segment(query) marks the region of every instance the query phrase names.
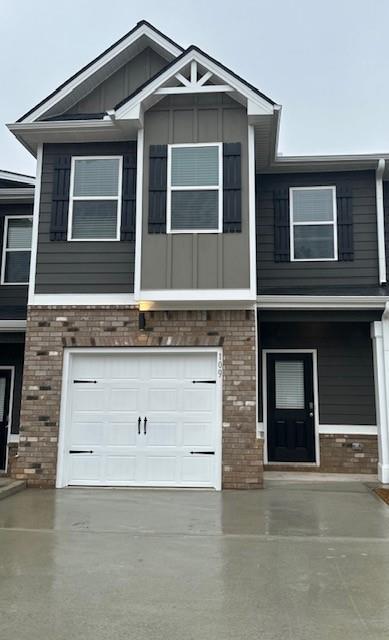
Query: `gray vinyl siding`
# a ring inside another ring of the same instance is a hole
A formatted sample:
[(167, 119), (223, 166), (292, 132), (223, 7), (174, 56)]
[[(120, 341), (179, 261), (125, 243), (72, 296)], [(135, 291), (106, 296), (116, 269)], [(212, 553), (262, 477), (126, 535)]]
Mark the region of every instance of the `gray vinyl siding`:
[[(376, 425), (372, 344), (370, 336), (370, 324), (365, 322), (261, 322), (259, 326), (260, 349), (317, 349), (318, 367), (319, 419), (321, 424)], [(260, 414), (262, 414), (261, 391), (259, 397)], [(262, 359), (260, 350), (259, 372), (262, 368)], [(260, 381), (259, 389), (263, 389)]]
[(19, 433), (20, 407), (21, 403), (22, 381), (24, 354), (24, 333), (16, 333), (0, 332), (0, 366), (15, 366), (14, 388), (12, 414), (11, 433)]
[(99, 85), (88, 95), (68, 110), (67, 114), (102, 112), (112, 108), (122, 100), (133, 93), (137, 88), (161, 70), (167, 64), (166, 60), (150, 48), (147, 48), (134, 58), (109, 77), (109, 78)]
[[(259, 293), (273, 293), (307, 289), (311, 292), (321, 287), (336, 292), (338, 288), (354, 286), (365, 287), (378, 287), (378, 258), (376, 216), (375, 172), (361, 171), (359, 172), (261, 175), (257, 177), (257, 284)], [(354, 244), (354, 260), (343, 262), (274, 262), (274, 231), (273, 192), (278, 189), (287, 189), (294, 186), (325, 186), (323, 185), (347, 186), (351, 188), (352, 200)]]
[[(24, 319), (26, 316), (27, 308), (28, 286), (22, 285), (0, 285), (0, 319)], [(33, 215), (33, 204), (28, 204), (0, 204), (0, 250), (1, 262), (3, 255), (3, 243), (4, 219), (6, 216)]]
[[(248, 179), (247, 146), (247, 116), (245, 110), (237, 103), (226, 96), (216, 96), (211, 94), (207, 96), (181, 96), (173, 98), (166, 98), (145, 114), (144, 180), (143, 201), (142, 262), (141, 285), (143, 290), (164, 289), (186, 289), (249, 288)], [(180, 143), (198, 143), (201, 142), (241, 142), (242, 183), (242, 233), (200, 234), (148, 234), (148, 203), (149, 153), (150, 145)]]
[(133, 293), (135, 253), (135, 242), (119, 241), (86, 242), (50, 241), (50, 228), (54, 173), (54, 157), (59, 154), (69, 153), (73, 155), (122, 155), (128, 147), (125, 143), (91, 143), (89, 144), (72, 144), (44, 145), (43, 158), (37, 259), (35, 293)]

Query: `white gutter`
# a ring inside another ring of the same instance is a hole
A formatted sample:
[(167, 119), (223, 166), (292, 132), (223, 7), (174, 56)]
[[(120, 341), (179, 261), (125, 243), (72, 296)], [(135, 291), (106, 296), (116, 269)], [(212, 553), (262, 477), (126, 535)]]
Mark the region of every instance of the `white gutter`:
[(389, 300), (388, 296), (341, 296), (343, 295), (327, 296), (297, 295), (261, 295), (257, 297), (257, 308), (264, 309), (338, 309), (384, 309)]
[(376, 171), (376, 205), (377, 227), (378, 254), (379, 274), (379, 283), (383, 284), (387, 282), (386, 263), (385, 232), (384, 212), (383, 193), (383, 175), (386, 162), (384, 158), (379, 159)]

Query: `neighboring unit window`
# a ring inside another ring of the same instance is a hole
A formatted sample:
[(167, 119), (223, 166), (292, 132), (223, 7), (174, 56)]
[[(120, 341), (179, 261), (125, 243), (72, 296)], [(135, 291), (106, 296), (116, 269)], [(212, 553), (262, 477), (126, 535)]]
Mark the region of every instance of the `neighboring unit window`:
[(3, 254), (1, 280), (1, 284), (28, 284), (29, 278), (32, 232), (32, 217), (6, 217), (4, 225)]
[(70, 190), (69, 225), (68, 240), (119, 240), (120, 224), (122, 168), (122, 157), (78, 158), (72, 158), (72, 176)]
[(167, 197), (168, 221), (167, 232), (193, 232), (198, 233), (221, 232), (222, 228), (222, 144), (198, 144), (196, 145), (169, 145), (168, 162), (168, 193)]
[(291, 188), (290, 193), (291, 248), (291, 259), (296, 261), (301, 260), (337, 260), (336, 196), (336, 187)]

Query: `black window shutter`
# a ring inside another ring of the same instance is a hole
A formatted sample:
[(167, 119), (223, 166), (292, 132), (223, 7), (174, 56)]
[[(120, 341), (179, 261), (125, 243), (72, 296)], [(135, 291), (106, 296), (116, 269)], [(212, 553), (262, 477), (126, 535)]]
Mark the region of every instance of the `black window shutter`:
[(337, 190), (337, 194), (336, 198), (337, 202), (337, 218), (338, 240), (338, 261), (350, 261), (354, 260), (353, 220), (352, 205), (352, 195), (350, 187), (339, 187)]
[(288, 262), (290, 259), (290, 226), (289, 203), (289, 192), (286, 188), (282, 190), (276, 190), (273, 195), (274, 211), (274, 262)]
[(55, 241), (63, 241), (67, 239), (68, 214), (69, 202), (70, 179), (71, 159), (71, 155), (62, 155), (56, 157), (54, 161), (54, 168), (53, 189), (50, 234), (50, 240)]
[(167, 186), (167, 145), (151, 145), (149, 155), (149, 202), (148, 229), (149, 233), (153, 233), (162, 234), (166, 233), (166, 208)]
[(241, 232), (242, 221), (241, 206), (241, 143), (223, 143), (223, 233), (232, 233)]
[(122, 241), (134, 241), (135, 237), (136, 207), (136, 146), (132, 151), (123, 155), (123, 172), (122, 195), (121, 229), (120, 237)]

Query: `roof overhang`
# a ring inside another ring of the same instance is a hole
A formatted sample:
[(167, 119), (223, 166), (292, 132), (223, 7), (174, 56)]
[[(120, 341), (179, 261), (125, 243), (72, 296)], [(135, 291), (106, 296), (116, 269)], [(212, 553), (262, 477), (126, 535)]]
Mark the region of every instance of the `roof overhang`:
[(32, 123), (41, 118), (63, 113), (126, 63), (147, 47), (151, 47), (168, 61), (174, 59), (182, 53), (182, 48), (144, 20), (133, 29), (113, 45), (61, 85), (47, 97), (20, 118), (17, 122), (24, 123)]
[(15, 186), (24, 188), (24, 186), (30, 185), (35, 186), (35, 177), (24, 174), (17, 173), (4, 170), (0, 170), (0, 180), (4, 180), (8, 182), (15, 183)]
[(334, 309), (338, 310), (357, 309), (380, 309), (384, 310), (386, 305), (389, 301), (389, 297), (384, 295), (360, 296), (350, 296), (336, 295), (332, 296), (294, 295), (261, 295), (257, 297), (257, 307), (260, 309), (294, 309), (298, 310), (309, 309)]
[(32, 202), (34, 198), (34, 188), (0, 188), (0, 203), (8, 203), (23, 202)]

